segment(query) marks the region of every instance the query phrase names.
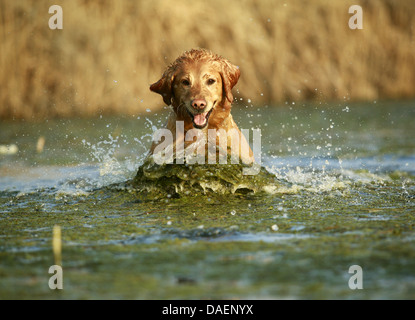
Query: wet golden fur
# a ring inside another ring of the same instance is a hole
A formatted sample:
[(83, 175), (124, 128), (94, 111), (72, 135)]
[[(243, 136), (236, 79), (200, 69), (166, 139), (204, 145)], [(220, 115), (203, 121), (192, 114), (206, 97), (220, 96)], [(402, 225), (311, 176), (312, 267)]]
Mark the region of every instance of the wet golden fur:
[[(236, 132), (239, 136), (239, 154), (244, 163), (253, 163), (253, 154), (245, 138), (234, 121), (231, 114), (231, 106), (233, 99), (232, 89), (236, 84), (240, 76), (239, 68), (223, 58), (205, 49), (193, 49), (185, 52), (167, 67), (160, 80), (150, 86), (150, 90), (162, 95), (164, 102), (173, 109), (168, 119), (166, 126), (172, 133), (175, 141), (184, 137), (176, 137), (176, 124), (178, 120), (184, 122), (184, 136), (187, 131), (195, 128), (201, 130), (207, 138), (208, 129), (216, 129), (219, 134), (223, 128), (226, 132)], [(193, 101), (205, 101), (206, 105), (203, 110), (192, 107)], [(200, 119), (207, 119), (203, 126), (197, 126), (196, 116)], [(228, 154), (231, 147), (232, 133), (227, 138)], [(245, 146), (249, 152), (249, 157), (244, 157), (241, 151)], [(152, 154), (158, 143), (153, 143), (149, 153)], [(220, 140), (218, 135), (216, 142), (217, 146)], [(186, 146), (193, 142), (184, 142)]]

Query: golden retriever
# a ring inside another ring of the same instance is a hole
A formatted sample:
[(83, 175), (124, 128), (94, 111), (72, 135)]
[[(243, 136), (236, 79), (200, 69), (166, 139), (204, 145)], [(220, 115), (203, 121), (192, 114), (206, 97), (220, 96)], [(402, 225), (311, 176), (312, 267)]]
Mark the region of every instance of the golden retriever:
[[(239, 160), (246, 164), (254, 163), (253, 153), (247, 141), (232, 118), (231, 107), (233, 96), (231, 91), (240, 77), (240, 71), (238, 67), (232, 64), (227, 60), (205, 49), (193, 49), (185, 52), (169, 65), (159, 80), (150, 86), (150, 90), (162, 95), (164, 101), (167, 105), (172, 107), (172, 111), (167, 121), (166, 127), (172, 134), (175, 146), (181, 140), (186, 148), (193, 143), (195, 139), (185, 139), (187, 132), (196, 129), (206, 137), (206, 150), (208, 138), (212, 131), (208, 129), (215, 129), (216, 139), (214, 139), (216, 146), (223, 147), (222, 141), (226, 141), (226, 153), (232, 156), (237, 155)], [(161, 141), (153, 141), (150, 151), (151, 156)], [(178, 123), (184, 129), (182, 133), (177, 128)], [(233, 141), (237, 141), (238, 147), (234, 148)], [(220, 139), (226, 135), (225, 140)]]

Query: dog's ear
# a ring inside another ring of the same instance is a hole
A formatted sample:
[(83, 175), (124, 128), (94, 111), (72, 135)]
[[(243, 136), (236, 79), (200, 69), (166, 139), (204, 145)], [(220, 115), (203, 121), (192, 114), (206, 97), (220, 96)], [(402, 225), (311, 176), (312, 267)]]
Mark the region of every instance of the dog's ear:
[(169, 104), (170, 106), (173, 96), (174, 98), (172, 85), (174, 81), (174, 74), (173, 70), (169, 69), (164, 72), (162, 77), (161, 78), (161, 79), (154, 83), (150, 86), (150, 90), (159, 94), (163, 96), (163, 100), (168, 106)]
[(221, 62), (221, 72), (220, 72), (222, 79), (224, 94), (229, 102), (232, 103), (233, 99), (232, 88), (235, 86), (239, 79), (240, 75), (240, 71), (239, 67), (232, 64), (228, 61), (224, 59)]

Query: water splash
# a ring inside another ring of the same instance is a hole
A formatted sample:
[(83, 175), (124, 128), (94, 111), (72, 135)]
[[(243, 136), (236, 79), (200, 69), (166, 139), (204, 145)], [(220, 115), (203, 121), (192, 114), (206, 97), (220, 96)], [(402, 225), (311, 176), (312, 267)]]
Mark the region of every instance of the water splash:
[[(90, 149), (90, 154), (95, 160), (99, 175), (91, 184), (96, 188), (103, 187), (115, 183), (123, 182), (129, 179), (132, 175), (136, 173), (138, 163), (142, 162), (145, 155), (144, 153), (140, 153), (133, 155), (125, 156), (121, 158), (117, 157), (117, 152), (120, 148), (120, 140), (123, 136), (121, 135), (114, 138), (110, 133), (107, 139), (94, 144), (87, 142), (85, 139), (81, 142)], [(142, 148), (146, 147), (142, 141), (149, 135), (145, 134), (141, 139), (134, 139), (134, 141), (138, 143)]]

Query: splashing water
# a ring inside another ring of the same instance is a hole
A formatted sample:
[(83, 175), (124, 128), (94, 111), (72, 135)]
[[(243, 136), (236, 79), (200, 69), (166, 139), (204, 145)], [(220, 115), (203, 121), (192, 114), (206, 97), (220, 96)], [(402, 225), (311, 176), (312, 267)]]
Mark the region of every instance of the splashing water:
[[(92, 120), (67, 120), (40, 124), (1, 123), (0, 145), (17, 145), (16, 153), (0, 154), (0, 247), (1, 269), (5, 277), (0, 277), (0, 297), (52, 297), (43, 280), (53, 257), (50, 245), (53, 225), (61, 225), (63, 265), (71, 269), (66, 275), (72, 285), (65, 288), (63, 298), (142, 298), (272, 298), (413, 298), (415, 237), (415, 130), (415, 108), (406, 102), (375, 106), (351, 104), (318, 108), (287, 105), (285, 109), (257, 108), (252, 104), (232, 111), (239, 128), (259, 127), (262, 132), (262, 169), (258, 176), (241, 177), (241, 166), (171, 166), (153, 167), (146, 159), (153, 132), (166, 120), (152, 112), (138, 118), (103, 118)], [(364, 269), (366, 290), (354, 291), (347, 288), (348, 266), (358, 264)], [(39, 136), (45, 139), (42, 153), (35, 150)], [(110, 282), (99, 274), (115, 275)], [(139, 278), (139, 288), (131, 288)]]
[[(356, 183), (370, 184), (374, 182), (382, 184), (391, 180), (390, 176), (383, 171), (393, 171), (393, 165), (400, 172), (406, 172), (413, 167), (413, 160), (409, 157), (404, 165), (394, 159), (389, 159), (387, 154), (378, 160), (372, 157), (367, 158), (355, 156), (363, 151), (358, 149), (359, 144), (347, 145), (344, 136), (351, 135), (352, 129), (341, 129), (346, 125), (342, 115), (337, 115), (329, 110), (320, 110), (311, 113), (306, 122), (303, 112), (290, 108), (287, 116), (282, 118), (290, 121), (280, 121), (275, 131), (267, 122), (262, 124), (263, 137), (273, 137), (278, 131), (280, 138), (264, 142), (265, 152), (262, 161), (263, 167), (261, 171), (264, 175), (248, 182), (243, 179), (234, 179), (235, 173), (228, 172), (211, 168), (204, 173), (199, 169), (199, 174), (207, 174), (207, 180), (200, 184), (203, 179), (196, 183), (205, 191), (210, 190), (216, 192), (233, 193), (239, 189), (250, 190), (256, 192), (260, 190), (268, 194), (306, 191), (314, 193), (338, 190), (346, 190)], [(154, 133), (164, 120), (153, 114), (153, 118), (140, 116), (132, 123), (134, 128), (141, 122), (138, 136), (132, 129), (129, 133), (114, 132), (113, 127), (122, 127), (126, 125), (116, 125), (113, 121), (101, 124), (103, 133), (107, 132), (105, 139), (100, 131), (95, 132), (100, 134), (98, 141), (93, 143), (89, 137), (79, 138), (90, 162), (79, 161), (82, 157), (79, 150), (73, 167), (55, 167), (51, 156), (46, 162), (52, 162), (52, 167), (25, 168), (25, 171), (29, 170), (34, 179), (26, 182), (24, 187), (15, 186), (22, 191), (33, 191), (40, 187), (78, 194), (110, 185), (125, 182), (134, 178), (139, 167), (143, 166)], [(257, 108), (256, 113), (247, 112), (247, 118), (241, 118), (236, 122), (242, 122), (241, 128), (247, 123), (252, 124), (252, 119), (256, 116), (263, 119), (261, 110)], [(192, 174), (188, 167), (172, 170), (179, 176)], [(186, 194), (191, 194), (193, 184), (189, 183), (189, 191), (181, 185), (180, 189)], [(367, 150), (376, 152), (377, 148), (373, 143), (367, 145)], [(352, 113), (348, 105), (347, 108), (340, 107), (340, 113)], [(165, 179), (165, 167), (160, 175)], [(152, 170), (153, 182), (157, 184), (154, 178), (155, 170)], [(135, 188), (139, 181), (135, 178)], [(255, 108), (252, 104), (246, 108)], [(48, 176), (54, 177), (49, 181)], [(222, 178), (228, 174), (229, 178)], [(56, 184), (56, 177), (60, 178)], [(9, 178), (8, 183), (13, 184)], [(189, 171), (185, 173), (179, 170)], [(375, 143), (380, 142), (372, 139)], [(17, 179), (26, 180), (22, 177)]]

